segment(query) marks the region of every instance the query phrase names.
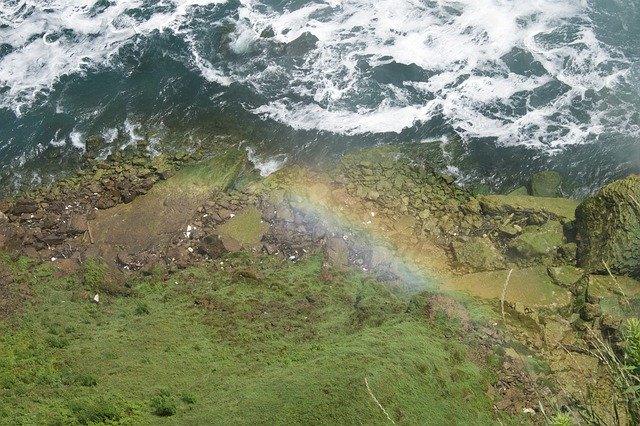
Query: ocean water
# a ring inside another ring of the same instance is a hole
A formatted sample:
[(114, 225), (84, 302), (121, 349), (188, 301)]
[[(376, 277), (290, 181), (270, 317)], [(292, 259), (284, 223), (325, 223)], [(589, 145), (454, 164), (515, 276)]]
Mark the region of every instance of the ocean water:
[(102, 134), (109, 143), (105, 153), (146, 137), (158, 148), (167, 141), (187, 148), (198, 138), (230, 133), (249, 149), (251, 157), (268, 172), (290, 161), (318, 162), (338, 155), (346, 149), (385, 143), (437, 142), (445, 152), (449, 169), (464, 181), (481, 180), (503, 190), (521, 184), (532, 171), (554, 168), (572, 180), (572, 195), (581, 196), (611, 180), (640, 170), (640, 2), (636, 0), (470, 0), (448, 1), (403, 0), (0, 0), (0, 169), (10, 186), (51, 179), (73, 166), (90, 134)]

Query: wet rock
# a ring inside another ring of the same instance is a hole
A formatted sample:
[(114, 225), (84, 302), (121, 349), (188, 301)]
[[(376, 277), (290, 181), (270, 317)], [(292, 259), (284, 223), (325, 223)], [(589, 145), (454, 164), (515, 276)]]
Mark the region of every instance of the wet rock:
[(563, 243), (563, 232), (562, 225), (557, 221), (550, 221), (541, 226), (530, 226), (525, 228), (523, 233), (511, 241), (508, 245), (510, 249), (514, 250), (517, 254), (526, 259), (538, 259), (544, 257), (555, 255), (558, 249)]
[(260, 35), (261, 38), (271, 38), (275, 37), (275, 33), (273, 29), (274, 28), (268, 27), (263, 30)]
[(640, 278), (640, 175), (633, 175), (608, 185), (582, 202), (576, 210), (577, 248), (577, 259), (578, 265), (589, 269), (595, 272), (606, 273), (605, 261), (614, 274), (627, 275)]
[(104, 138), (100, 136), (91, 136), (86, 139), (85, 144), (85, 153), (84, 155), (88, 158), (93, 158), (97, 157), (101, 149), (105, 146), (106, 142)]
[(457, 262), (475, 271), (487, 271), (501, 269), (505, 267), (505, 261), (501, 253), (492, 243), (488, 238), (481, 238), (473, 238), (467, 242), (463, 243), (454, 243), (452, 247)]
[(554, 171), (545, 171), (534, 174), (530, 179), (529, 184), (529, 194), (538, 197), (562, 197), (561, 187), (562, 181), (562, 176), (558, 173)]

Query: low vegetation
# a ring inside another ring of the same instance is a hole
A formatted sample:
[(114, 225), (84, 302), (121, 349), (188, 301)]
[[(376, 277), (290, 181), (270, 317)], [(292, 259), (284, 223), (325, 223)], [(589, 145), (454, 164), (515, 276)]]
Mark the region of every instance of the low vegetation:
[[(62, 273), (52, 264), (39, 265), (26, 259), (1, 258), (16, 280), (28, 284), (35, 294), (32, 304), (24, 306), (21, 314), (0, 322), (0, 424), (387, 424), (425, 424), (463, 424), (522, 423), (524, 419), (498, 418), (485, 391), (495, 375), (472, 362), (468, 344), (455, 321), (439, 316), (429, 320), (421, 310), (407, 309), (410, 302), (365, 274), (322, 269), (322, 257), (311, 257), (297, 263), (237, 254), (208, 267), (193, 267), (170, 275), (159, 269), (145, 277), (130, 276), (128, 282), (116, 284), (128, 291), (111, 292), (117, 281), (100, 262), (89, 261), (80, 272)], [(100, 303), (93, 303), (94, 293), (100, 294)]]

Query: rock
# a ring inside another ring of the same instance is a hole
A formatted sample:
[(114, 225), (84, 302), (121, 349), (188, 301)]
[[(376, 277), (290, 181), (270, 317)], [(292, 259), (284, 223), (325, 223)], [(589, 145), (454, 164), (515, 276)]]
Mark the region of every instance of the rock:
[(503, 257), (499, 250), (494, 246), (488, 238), (473, 238), (465, 243), (457, 243), (453, 245), (453, 249), (456, 260), (461, 264), (476, 271), (485, 271), (501, 269), (505, 268), (505, 262)]
[(602, 313), (599, 304), (585, 303), (580, 310), (580, 318), (584, 321), (592, 321), (596, 318), (602, 315)]
[(479, 201), (475, 198), (472, 198), (462, 206), (463, 210), (464, 211), (469, 214), (480, 214), (482, 213), (482, 209)]
[(117, 202), (111, 196), (107, 195), (100, 197), (96, 203), (96, 208), (101, 209), (106, 209), (111, 208), (117, 205)]
[(345, 267), (348, 265), (349, 253), (349, 249), (347, 243), (341, 238), (330, 238), (326, 243), (325, 248), (325, 252), (328, 262), (333, 266), (339, 268)]
[(94, 158), (98, 155), (100, 150), (102, 149), (106, 142), (104, 138), (100, 136), (91, 136), (86, 139), (85, 144), (85, 153), (86, 157), (90, 158)]
[(569, 288), (573, 286), (577, 282), (581, 279), (584, 274), (582, 270), (573, 266), (563, 266), (559, 267), (551, 267), (547, 268), (547, 272), (549, 276), (555, 284), (562, 287)]
[(67, 224), (67, 234), (74, 235), (79, 235), (85, 233), (88, 229), (87, 219), (85, 215), (72, 215)]
[(556, 254), (558, 249), (563, 243), (563, 228), (559, 221), (550, 221), (541, 226), (530, 226), (525, 228), (523, 234), (512, 240), (509, 244), (509, 248), (513, 250), (526, 259), (537, 259)]
[(521, 186), (517, 188), (508, 193), (507, 195), (512, 196), (525, 196), (529, 195), (529, 192), (526, 187), (522, 186)]
[(198, 253), (208, 256), (210, 258), (214, 259), (219, 257), (227, 251), (224, 244), (220, 238), (216, 235), (206, 235), (201, 241), (198, 247)]
[(561, 197), (562, 195), (561, 189), (562, 177), (560, 174), (554, 171), (544, 171), (535, 174), (530, 178), (529, 185), (529, 194), (538, 197)]
[(17, 215), (34, 213), (39, 209), (38, 203), (33, 200), (22, 199), (17, 201), (10, 210), (10, 214)]
[(123, 252), (117, 254), (116, 258), (116, 262), (122, 267), (131, 270), (136, 270), (140, 268), (145, 264), (138, 259), (136, 259), (133, 255)]
[(640, 175), (633, 175), (624, 179), (611, 183), (583, 201), (576, 210), (577, 250), (577, 264), (594, 272), (607, 273), (604, 261), (614, 274), (627, 275), (640, 279)]
[(543, 217), (546, 222), (546, 217), (574, 219), (575, 214), (575, 210), (579, 203), (575, 200), (558, 198), (548, 198), (528, 196), (520, 196), (488, 195), (479, 198), (483, 213), (490, 215), (507, 215), (512, 213), (530, 215), (537, 214)]

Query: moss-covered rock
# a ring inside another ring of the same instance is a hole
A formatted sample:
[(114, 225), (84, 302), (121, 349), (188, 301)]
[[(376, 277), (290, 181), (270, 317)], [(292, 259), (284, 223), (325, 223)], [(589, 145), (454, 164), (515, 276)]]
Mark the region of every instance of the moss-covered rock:
[(640, 277), (640, 175), (634, 175), (609, 184), (579, 205), (576, 211), (577, 240), (578, 244), (577, 259), (579, 265), (596, 272), (606, 272), (605, 261), (613, 273)]
[(494, 246), (488, 238), (474, 238), (465, 243), (453, 245), (453, 250), (457, 261), (463, 265), (476, 271), (485, 271), (501, 269), (505, 267), (505, 262), (503, 257), (499, 250)]
[(529, 215), (536, 213), (556, 218), (564, 218), (572, 220), (575, 215), (575, 210), (580, 201), (569, 199), (541, 197), (508, 195), (490, 195), (479, 198), (484, 213), (493, 215), (498, 214), (504, 215), (514, 213), (521, 213)]
[(529, 194), (533, 196), (546, 197), (558, 197), (562, 195), (561, 191), (562, 177), (560, 174), (554, 171), (542, 171), (531, 176), (529, 183)]
[(530, 226), (524, 229), (524, 233), (514, 239), (509, 243), (509, 247), (525, 259), (537, 259), (549, 256), (555, 255), (558, 249), (563, 243), (563, 228), (560, 222), (556, 221), (550, 221), (541, 226)]

